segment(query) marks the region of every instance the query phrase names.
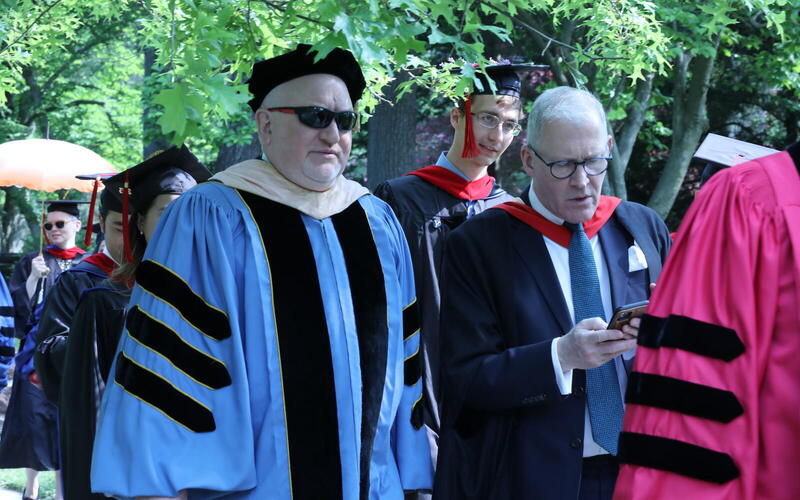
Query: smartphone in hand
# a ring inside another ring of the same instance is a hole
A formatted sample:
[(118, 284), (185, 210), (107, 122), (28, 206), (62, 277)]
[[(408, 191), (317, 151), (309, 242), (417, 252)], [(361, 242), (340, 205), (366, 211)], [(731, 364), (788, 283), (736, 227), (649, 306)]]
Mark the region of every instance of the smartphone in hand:
[(641, 317), (644, 313), (649, 303), (650, 302), (646, 300), (629, 304), (616, 308), (607, 328), (610, 330), (614, 329), (619, 330), (633, 318)]

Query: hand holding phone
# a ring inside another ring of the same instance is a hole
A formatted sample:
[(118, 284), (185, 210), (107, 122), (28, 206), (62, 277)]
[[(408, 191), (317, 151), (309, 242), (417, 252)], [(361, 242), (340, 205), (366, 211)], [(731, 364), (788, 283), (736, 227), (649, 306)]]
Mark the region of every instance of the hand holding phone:
[(623, 326), (629, 323), (634, 318), (640, 318), (644, 313), (649, 303), (648, 300), (638, 302), (629, 304), (616, 308), (612, 317), (608, 325), (607, 329), (621, 330)]

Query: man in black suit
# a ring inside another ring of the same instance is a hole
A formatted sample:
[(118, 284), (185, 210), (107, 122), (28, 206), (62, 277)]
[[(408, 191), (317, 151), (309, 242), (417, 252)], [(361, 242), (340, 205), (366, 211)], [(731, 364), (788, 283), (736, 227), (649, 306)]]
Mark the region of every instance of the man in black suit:
[(505, 203), (470, 220), (450, 236), (444, 259), (441, 327), (443, 360), (443, 428), (434, 498), (461, 498), (611, 499), (617, 471), (616, 448), (622, 420), (622, 400), (638, 331), (638, 319), (619, 330), (605, 329), (615, 307), (647, 299), (671, 244), (667, 228), (655, 212), (638, 204), (600, 195), (612, 144), (601, 103), (590, 93), (565, 86), (546, 91), (533, 103), (522, 161), (533, 183), (519, 202)]

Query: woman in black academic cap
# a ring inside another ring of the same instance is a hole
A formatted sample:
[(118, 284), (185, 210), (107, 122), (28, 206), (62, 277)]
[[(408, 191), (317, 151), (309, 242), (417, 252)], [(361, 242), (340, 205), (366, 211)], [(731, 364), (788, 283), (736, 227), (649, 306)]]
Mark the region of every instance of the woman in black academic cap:
[(143, 257), (147, 244), (156, 229), (159, 218), (170, 202), (198, 183), (207, 180), (211, 174), (186, 147), (171, 148), (152, 157), (140, 164), (104, 181), (107, 189), (120, 190), (123, 196), (123, 220), (128, 219), (128, 204), (131, 210), (126, 235), (124, 261), (114, 273), (111, 278), (123, 285), (122, 289), (113, 287), (91, 289), (82, 297), (73, 319), (70, 339), (65, 358), (60, 410), (62, 469), (66, 499), (103, 499), (104, 495), (91, 493), (90, 480), (91, 454), (100, 398), (104, 389), (125, 319), (125, 311), (135, 279), (136, 271)]

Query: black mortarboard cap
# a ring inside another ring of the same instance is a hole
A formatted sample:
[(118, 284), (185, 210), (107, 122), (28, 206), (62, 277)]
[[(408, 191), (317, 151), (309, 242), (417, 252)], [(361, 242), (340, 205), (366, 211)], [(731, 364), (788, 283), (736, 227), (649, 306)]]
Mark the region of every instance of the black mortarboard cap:
[(546, 65), (518, 64), (496, 64), (494, 65), (487, 65), (484, 72), (477, 72), (475, 79), (479, 81), (482, 87), (479, 89), (477, 85), (474, 86), (473, 95), (489, 95), (493, 94), (491, 86), (489, 82), (489, 78), (494, 81), (496, 89), (493, 93), (500, 95), (507, 95), (515, 97), (519, 97), (521, 93), (521, 80), (518, 74), (538, 69), (546, 69), (550, 67)]
[[(101, 209), (111, 211), (122, 212), (122, 206), (120, 193), (109, 189), (105, 189), (100, 193), (99, 197)], [(103, 181), (117, 175), (117, 171), (112, 173), (85, 174), (74, 176), (77, 178), (83, 180), (98, 180)], [(95, 185), (95, 189), (92, 194), (92, 202), (97, 198), (97, 185)], [(90, 221), (92, 216), (90, 213)]]
[(137, 211), (141, 212), (147, 209), (155, 197), (161, 194), (181, 194), (197, 184), (210, 178), (211, 174), (186, 146), (182, 144), (180, 148), (174, 146), (166, 150), (153, 155), (143, 162), (102, 181), (106, 186), (106, 191), (112, 190), (116, 193), (121, 193), (127, 176), (130, 189), (130, 202)]
[(307, 44), (299, 44), (295, 50), (257, 63), (253, 67), (252, 74), (248, 81), (248, 89), (253, 97), (248, 103), (255, 112), (260, 106), (265, 96), (278, 85), (306, 75), (323, 73), (333, 75), (342, 79), (346, 86), (351, 100), (354, 104), (361, 97), (366, 85), (360, 66), (351, 52), (337, 47), (319, 61), (313, 61), (317, 52), (311, 51), (311, 46)]
[(80, 214), (78, 205), (83, 204), (88, 204), (88, 201), (70, 200), (47, 200), (43, 202), (47, 205), (46, 210), (47, 213), (58, 211), (69, 214), (75, 217), (79, 217)]

